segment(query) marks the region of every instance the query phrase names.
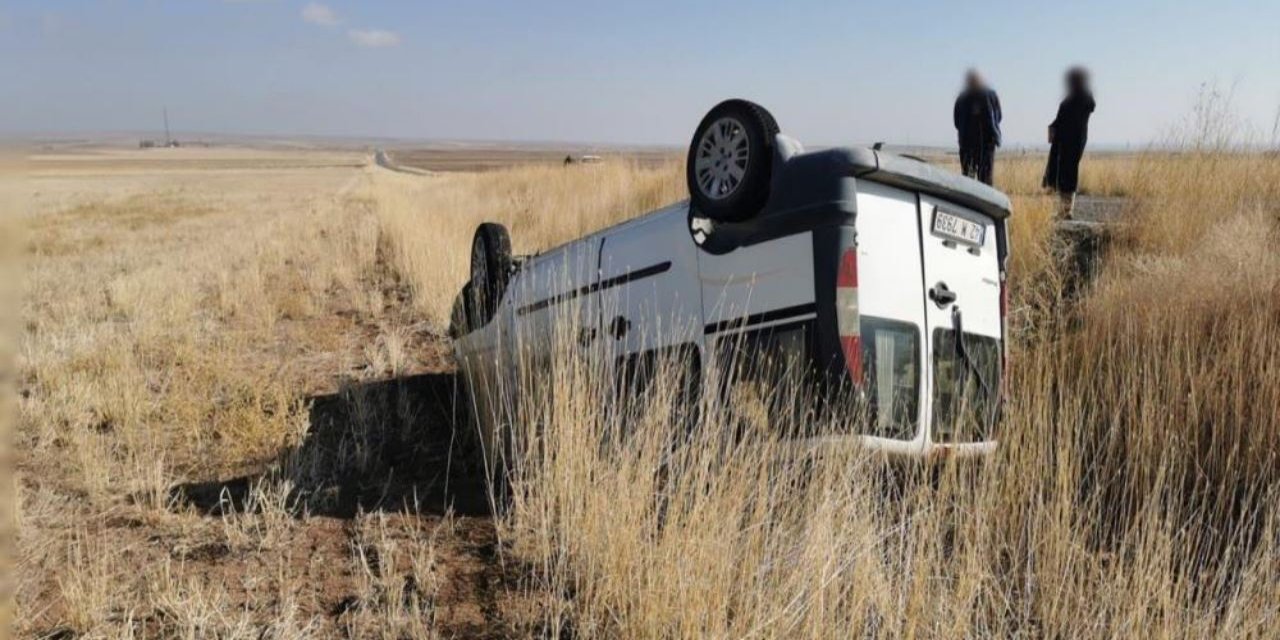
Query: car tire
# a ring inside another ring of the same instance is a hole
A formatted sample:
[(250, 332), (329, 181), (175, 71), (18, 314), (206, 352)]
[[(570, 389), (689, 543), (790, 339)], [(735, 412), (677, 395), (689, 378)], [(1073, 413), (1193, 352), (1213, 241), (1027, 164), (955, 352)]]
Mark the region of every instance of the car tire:
[(476, 229), (471, 250), (470, 287), (469, 323), (473, 329), (486, 325), (492, 318), (504, 294), (511, 274), (512, 256), (509, 234), (504, 226), (496, 223), (483, 223)]
[(695, 131), (688, 150), (686, 176), (692, 204), (700, 216), (719, 222), (742, 222), (756, 215), (768, 200), (774, 154), (775, 137), (780, 130), (773, 116), (762, 107), (746, 100), (734, 99), (719, 103), (707, 113)]

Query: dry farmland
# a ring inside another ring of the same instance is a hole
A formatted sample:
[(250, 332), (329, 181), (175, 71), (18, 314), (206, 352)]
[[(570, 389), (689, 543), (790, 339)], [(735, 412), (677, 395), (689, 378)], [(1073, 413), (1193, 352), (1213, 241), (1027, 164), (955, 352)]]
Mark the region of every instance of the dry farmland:
[(22, 250), (26, 281), (19, 362), (17, 630), (24, 637), (60, 632), (97, 637), (274, 637), (484, 635), (491, 629), (500, 577), (485, 498), (462, 464), (449, 465), (451, 384), (438, 325), (413, 312), (409, 289), (388, 262), (388, 245), (370, 195), (374, 176), (362, 153), (185, 150), (101, 151), (32, 158), (30, 187), (34, 194)]
[[(996, 178), (1013, 197), (1012, 379), (1000, 453), (986, 465), (888, 479), (871, 459), (789, 459), (770, 424), (787, 419), (760, 410), (741, 439), (716, 438), (735, 417), (702, 411), (688, 445), (671, 457), (670, 392), (660, 389), (625, 417), (599, 409), (600, 384), (587, 364), (569, 357), (550, 373), (561, 392), (533, 411), (547, 446), (530, 449), (515, 468), (510, 508), (495, 517), (470, 452), (443, 331), (453, 295), (465, 278), (470, 236), (479, 220), (505, 222), (519, 252), (532, 252), (683, 197), (679, 160), (605, 163), (567, 168), (554, 164), (425, 176), (388, 172), (355, 152), (232, 149), (86, 150), (31, 158), (21, 245), (23, 291), (17, 358), (15, 631), (21, 637), (637, 637), (936, 637), (1081, 636), (1238, 637), (1275, 635), (1280, 614), (1280, 268), (1280, 159), (1215, 143), (1185, 152), (1089, 158), (1083, 176), (1086, 191), (1128, 199), (1098, 279), (1082, 290), (1068, 281), (1050, 219), (1051, 200), (1037, 191), (1041, 159), (1030, 155), (999, 165)], [(629, 420), (626, 440), (604, 439), (619, 418)]]
[(583, 155), (595, 155), (603, 161), (625, 161), (651, 167), (663, 164), (679, 153), (679, 149), (641, 147), (629, 149), (600, 149), (588, 146), (544, 145), (527, 145), (517, 147), (500, 143), (456, 143), (458, 144), (395, 148), (387, 153), (396, 164), (428, 171), (447, 172), (485, 172), (521, 166), (562, 164), (566, 156), (578, 163)]

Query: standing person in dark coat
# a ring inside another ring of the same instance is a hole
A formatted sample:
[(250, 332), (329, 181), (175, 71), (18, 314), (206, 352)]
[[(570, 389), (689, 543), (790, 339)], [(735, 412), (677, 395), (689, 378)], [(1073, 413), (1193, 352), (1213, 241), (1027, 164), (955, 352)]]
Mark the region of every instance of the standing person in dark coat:
[(966, 73), (964, 89), (957, 98), (953, 110), (954, 124), (958, 134), (961, 164), (964, 175), (976, 178), (988, 185), (992, 184), (995, 150), (1001, 143), (1000, 125), (1002, 118), (1001, 106), (996, 92), (988, 87), (978, 72), (972, 69)]
[(1044, 187), (1054, 190), (1059, 194), (1058, 215), (1064, 219), (1071, 219), (1078, 184), (1079, 166), (1087, 141), (1088, 123), (1096, 105), (1091, 91), (1089, 74), (1084, 68), (1076, 67), (1069, 70), (1065, 77), (1067, 96), (1060, 104), (1056, 119), (1048, 127), (1048, 137), (1051, 147), (1043, 182)]

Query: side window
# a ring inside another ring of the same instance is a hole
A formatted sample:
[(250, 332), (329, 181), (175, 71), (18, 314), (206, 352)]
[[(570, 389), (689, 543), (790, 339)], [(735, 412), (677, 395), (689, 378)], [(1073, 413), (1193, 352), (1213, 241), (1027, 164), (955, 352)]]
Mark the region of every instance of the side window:
[(673, 425), (689, 422), (695, 415), (701, 392), (701, 363), (698, 350), (694, 345), (685, 345), (653, 350), (621, 357), (616, 361), (615, 376), (615, 400), (613, 408), (628, 420), (633, 413), (664, 409), (670, 413), (665, 420)]
[(715, 346), (720, 382), (726, 406), (740, 419), (789, 429), (807, 427), (809, 421), (804, 419), (816, 409), (814, 398), (809, 397), (817, 387), (814, 383), (813, 353), (814, 327), (812, 320), (759, 329), (721, 337), (716, 340)]
[(870, 415), (866, 435), (909, 441), (915, 437), (918, 428), (920, 381), (920, 331), (915, 324), (868, 317), (863, 317), (861, 324), (864, 376), (864, 389)]

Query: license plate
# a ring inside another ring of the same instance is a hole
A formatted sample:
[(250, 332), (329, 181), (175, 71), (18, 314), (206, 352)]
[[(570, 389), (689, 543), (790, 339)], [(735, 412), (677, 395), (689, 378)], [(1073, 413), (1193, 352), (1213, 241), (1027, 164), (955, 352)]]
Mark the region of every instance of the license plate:
[(952, 239), (959, 242), (975, 246), (983, 246), (985, 226), (980, 223), (973, 221), (955, 214), (949, 213), (940, 209), (935, 209), (933, 225), (933, 232), (938, 235)]

